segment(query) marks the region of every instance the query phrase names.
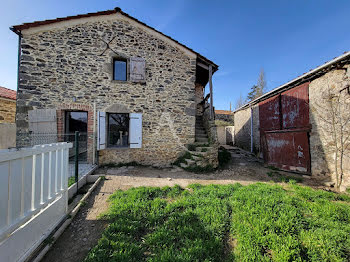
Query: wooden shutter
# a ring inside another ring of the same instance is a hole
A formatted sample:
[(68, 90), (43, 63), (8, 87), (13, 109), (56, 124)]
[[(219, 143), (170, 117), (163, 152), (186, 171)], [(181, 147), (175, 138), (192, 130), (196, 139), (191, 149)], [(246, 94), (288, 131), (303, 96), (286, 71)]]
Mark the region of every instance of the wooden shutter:
[(28, 115), (29, 129), (32, 133), (37, 134), (43, 133), (50, 134), (57, 134), (57, 123), (56, 110), (54, 109), (35, 109), (37, 110), (32, 110), (28, 111)]
[(104, 112), (99, 111), (98, 114), (98, 131), (97, 144), (97, 148), (98, 150), (102, 150), (106, 148), (106, 113)]
[(131, 57), (129, 61), (130, 67), (129, 69), (130, 79), (131, 82), (145, 82), (145, 61), (143, 58), (137, 57)]
[(142, 114), (140, 113), (130, 113), (130, 128), (129, 132), (130, 148), (141, 148), (142, 146)]

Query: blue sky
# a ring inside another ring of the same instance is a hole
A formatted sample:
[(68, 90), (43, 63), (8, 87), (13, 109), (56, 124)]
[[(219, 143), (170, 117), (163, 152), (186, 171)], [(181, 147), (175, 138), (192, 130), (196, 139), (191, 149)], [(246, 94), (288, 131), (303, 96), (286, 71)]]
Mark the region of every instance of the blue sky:
[(0, 11), (0, 85), (16, 90), (17, 60), (18, 37), (7, 28), (13, 25), (40, 20), (112, 9), (118, 5), (123, 11), (157, 29), (199, 52), (219, 65), (220, 69), (214, 76), (213, 82), (215, 107), (219, 109), (228, 109), (231, 101), (233, 106), (240, 94), (246, 96), (251, 86), (256, 83), (261, 67), (265, 70), (268, 91), (329, 60), (350, 50), (350, 1), (346, 0), (329, 1), (323, 0), (268, 0), (264, 1), (258, 0), (215, 1), (203, 0), (174, 0), (170, 1), (152, 0), (122, 0), (118, 1), (94, 0), (63, 0), (57, 1), (47, 0), (43, 1), (35, 0), (5, 0)]

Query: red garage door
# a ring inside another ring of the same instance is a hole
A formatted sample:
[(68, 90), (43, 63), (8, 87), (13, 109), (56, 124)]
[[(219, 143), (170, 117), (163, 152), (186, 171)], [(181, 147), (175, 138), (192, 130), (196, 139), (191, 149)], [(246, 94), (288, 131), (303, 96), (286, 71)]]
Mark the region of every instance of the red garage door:
[(269, 164), (285, 170), (297, 171), (306, 173), (310, 172), (309, 133), (310, 131), (308, 97), (308, 89), (309, 83), (305, 83), (281, 94), (261, 102), (259, 105), (259, 113), (261, 140), (262, 149), (265, 162)]

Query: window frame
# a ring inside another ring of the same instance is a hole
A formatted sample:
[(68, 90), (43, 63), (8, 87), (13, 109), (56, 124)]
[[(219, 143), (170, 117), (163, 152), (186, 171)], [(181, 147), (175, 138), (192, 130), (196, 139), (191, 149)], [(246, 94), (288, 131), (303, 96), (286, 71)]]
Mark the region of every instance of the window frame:
[[(106, 148), (118, 149), (129, 148), (130, 148), (130, 114), (128, 113), (118, 113), (106, 112)], [(128, 135), (127, 144), (126, 146), (122, 146), (112, 145), (110, 143), (110, 124), (109, 126), (110, 120), (110, 115), (112, 115), (115, 114), (126, 115), (128, 119), (128, 130), (127, 128)]]
[[(128, 82), (129, 80), (129, 60), (127, 58), (121, 57), (113, 57), (112, 60), (112, 81), (121, 82)], [(123, 80), (115, 79), (115, 63), (116, 61), (125, 62), (125, 80)]]

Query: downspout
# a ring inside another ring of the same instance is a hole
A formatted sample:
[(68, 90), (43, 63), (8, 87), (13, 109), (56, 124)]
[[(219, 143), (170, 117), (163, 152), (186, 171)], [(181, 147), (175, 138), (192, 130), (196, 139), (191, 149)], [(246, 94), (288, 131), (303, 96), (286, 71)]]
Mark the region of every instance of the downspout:
[(251, 121), (250, 120), (251, 127), (250, 125), (251, 135), (251, 153), (253, 153), (253, 142), (254, 144), (253, 139), (253, 110), (252, 106), (250, 107), (251, 111), (251, 115), (250, 119)]
[[(9, 29), (18, 35), (18, 56), (17, 73), (17, 96), (18, 94), (18, 93), (20, 85), (20, 65), (21, 53), (21, 49), (22, 35), (20, 31), (18, 31), (12, 27)], [(15, 118), (15, 122), (17, 119), (17, 97), (16, 99), (16, 107)], [(18, 130), (17, 129), (17, 124), (16, 127), (16, 147), (17, 145), (17, 134)]]
[(209, 81), (210, 97), (210, 118), (213, 122), (214, 119), (214, 115), (213, 102), (213, 95), (212, 78), (212, 65), (209, 65)]
[(93, 164), (96, 164), (96, 102), (94, 102), (93, 105), (93, 160)]
[(14, 33), (18, 35), (18, 56), (17, 73), (17, 91), (18, 93), (20, 82), (20, 73), (19, 75), (20, 69), (20, 65), (21, 51), (21, 47), (22, 35), (20, 31), (18, 31), (12, 27), (10, 27), (10, 30), (14, 32)]

